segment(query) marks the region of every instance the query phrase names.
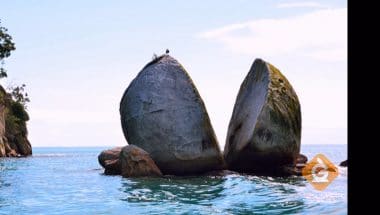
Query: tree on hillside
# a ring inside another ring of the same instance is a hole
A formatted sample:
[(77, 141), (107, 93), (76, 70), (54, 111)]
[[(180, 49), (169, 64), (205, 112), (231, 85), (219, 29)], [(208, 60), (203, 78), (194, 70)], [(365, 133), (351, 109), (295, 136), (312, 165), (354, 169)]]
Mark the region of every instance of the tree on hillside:
[[(12, 51), (16, 50), (15, 44), (12, 39), (11, 35), (8, 34), (8, 29), (2, 26), (1, 25), (1, 19), (0, 21), (0, 64), (1, 62), (0, 71), (0, 79), (2, 78), (6, 78), (7, 76), (7, 72), (4, 67), (4, 59), (10, 56)], [(8, 89), (14, 101), (21, 104), (26, 108), (26, 103), (30, 101), (28, 95), (25, 91), (25, 84), (20, 85), (22, 86), (14, 86), (8, 87)]]
[(7, 77), (7, 75), (6, 71), (3, 66), (4, 64), (4, 59), (10, 56), (12, 51), (13, 51), (16, 49), (15, 44), (12, 40), (12, 37), (7, 33), (8, 29), (4, 27), (1, 26), (1, 19), (0, 22), (0, 59), (1, 63), (0, 72), (0, 78)]

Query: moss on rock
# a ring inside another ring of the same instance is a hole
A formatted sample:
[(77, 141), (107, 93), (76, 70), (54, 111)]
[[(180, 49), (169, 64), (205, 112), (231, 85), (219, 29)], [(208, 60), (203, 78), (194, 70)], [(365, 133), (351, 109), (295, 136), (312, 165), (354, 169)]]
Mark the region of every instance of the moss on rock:
[(11, 95), (5, 91), (1, 85), (0, 87), (0, 157), (4, 157), (27, 156), (32, 154), (32, 148), (30, 143), (27, 137), (28, 134), (26, 122), (29, 120), (29, 116), (23, 104), (20, 103), (13, 100)]
[(289, 174), (288, 167), (293, 168), (300, 151), (301, 131), (301, 110), (297, 95), (289, 82), (281, 72), (271, 64), (260, 59), (256, 59), (241, 86), (236, 100), (228, 131), (224, 154), (229, 169), (236, 171), (243, 172), (267, 175), (285, 175)]

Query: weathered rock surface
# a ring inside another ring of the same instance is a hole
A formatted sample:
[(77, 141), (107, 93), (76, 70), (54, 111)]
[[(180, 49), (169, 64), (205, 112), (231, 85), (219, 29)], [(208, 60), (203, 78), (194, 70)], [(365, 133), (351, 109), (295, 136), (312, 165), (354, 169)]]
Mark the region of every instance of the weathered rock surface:
[(287, 175), (290, 173), (286, 169), (294, 167), (297, 161), (300, 150), (301, 128), (301, 110), (297, 95), (288, 81), (280, 72), (279, 70), (270, 64), (260, 59), (256, 59), (240, 88), (229, 125), (227, 137), (224, 152), (224, 156), (229, 169), (241, 172), (269, 175)]
[(98, 161), (100, 164), (105, 170), (104, 174), (105, 173), (107, 175), (120, 175), (121, 173), (121, 167), (119, 161), (120, 153), (122, 149), (122, 147), (116, 147), (114, 148), (102, 151), (98, 156)]
[(299, 154), (296, 160), (296, 164), (295, 165), (291, 164), (288, 165), (283, 167), (282, 170), (282, 175), (293, 175), (302, 176), (302, 169), (305, 167), (308, 160), (308, 159), (305, 155), (301, 154)]
[(110, 175), (121, 175), (125, 177), (155, 176), (161, 176), (162, 174), (161, 172), (154, 162), (150, 157), (148, 153), (142, 149), (136, 146), (128, 145), (124, 147), (117, 147), (110, 149), (102, 151), (98, 156), (98, 160), (100, 165), (105, 169), (103, 174)]
[(3, 142), (2, 138), (0, 138), (0, 157), (5, 157), (6, 156), (5, 147), (4, 140)]
[(114, 148), (102, 151), (98, 156), (98, 160), (100, 164), (103, 168), (105, 167), (106, 161), (111, 160), (115, 160), (119, 159), (120, 153), (122, 149), (122, 147), (116, 147)]
[(147, 152), (140, 148), (136, 146), (132, 145), (128, 145), (123, 147), (121, 152), (119, 161), (121, 168), (121, 175), (124, 177), (132, 177), (153, 176), (162, 176), (160, 169), (156, 165)]
[(0, 157), (16, 157), (27, 156), (32, 154), (32, 148), (30, 143), (27, 138), (28, 134), (26, 123), (29, 119), (28, 113), (26, 111), (23, 105), (13, 100), (10, 94), (6, 92), (0, 84)]
[(120, 105), (121, 122), (124, 134), (129, 144), (133, 144), (147, 151), (160, 169), (164, 174), (181, 175), (201, 173), (222, 168), (224, 162), (218, 145), (217, 140), (204, 104), (198, 92), (191, 79), (183, 67), (175, 59), (168, 55), (164, 55), (147, 64), (131, 83), (123, 95)]
[(121, 164), (119, 159), (114, 159), (116, 160), (106, 160), (104, 166), (104, 174), (107, 175), (120, 175), (121, 173)]

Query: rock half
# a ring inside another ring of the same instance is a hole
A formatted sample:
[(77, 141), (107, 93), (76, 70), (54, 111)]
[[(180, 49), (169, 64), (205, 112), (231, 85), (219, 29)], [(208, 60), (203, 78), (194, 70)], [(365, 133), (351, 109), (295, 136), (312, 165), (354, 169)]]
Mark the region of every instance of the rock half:
[(224, 156), (229, 169), (241, 172), (253, 173), (267, 175), (284, 175), (288, 174), (284, 167), (288, 168), (295, 165), (300, 151), (301, 127), (301, 112), (299, 100), (295, 92), (289, 82), (279, 70), (270, 64), (260, 59), (256, 59), (240, 88), (229, 125), (224, 152)]
[(129, 144), (133, 144), (147, 151), (160, 169), (164, 174), (183, 175), (201, 173), (213, 170), (221, 169), (224, 163), (217, 141), (214, 131), (211, 125), (209, 117), (204, 104), (194, 84), (186, 71), (178, 61), (168, 55), (163, 55), (147, 64), (132, 82), (126, 90), (122, 98), (120, 105), (121, 122), (124, 134)]

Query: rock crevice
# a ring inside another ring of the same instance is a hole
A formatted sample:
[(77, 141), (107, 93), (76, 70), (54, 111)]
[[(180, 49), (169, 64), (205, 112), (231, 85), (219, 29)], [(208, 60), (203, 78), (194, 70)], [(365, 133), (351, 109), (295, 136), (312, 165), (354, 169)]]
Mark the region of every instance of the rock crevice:
[(155, 59), (144, 67), (129, 85), (124, 93), (120, 103), (121, 124), (126, 140), (130, 146), (115, 150), (120, 157), (115, 159), (111, 156), (108, 161), (101, 161), (105, 156), (98, 160), (108, 173), (121, 174), (126, 177), (145, 175), (181, 175), (224, 174), (222, 170), (228, 169), (242, 173), (250, 173), (258, 175), (271, 175), (276, 176), (299, 175), (307, 160), (305, 156), (300, 154), (301, 132), (301, 111), (298, 97), (289, 82), (281, 72), (272, 65), (260, 59), (256, 59), (240, 88), (229, 125), (224, 151), (222, 155), (213, 129), (203, 101), (189, 75), (179, 62), (167, 54)]
[(272, 65), (260, 59), (256, 59), (241, 86), (236, 100), (232, 116), (229, 125), (225, 147), (224, 156), (229, 169), (244, 172), (269, 175), (280, 175), (287, 174), (284, 167), (294, 166), (300, 151), (301, 129), (301, 111), (299, 102), (296, 94), (289, 82), (281, 72)]

